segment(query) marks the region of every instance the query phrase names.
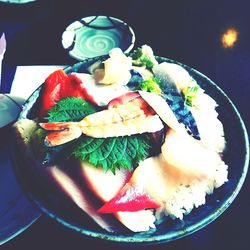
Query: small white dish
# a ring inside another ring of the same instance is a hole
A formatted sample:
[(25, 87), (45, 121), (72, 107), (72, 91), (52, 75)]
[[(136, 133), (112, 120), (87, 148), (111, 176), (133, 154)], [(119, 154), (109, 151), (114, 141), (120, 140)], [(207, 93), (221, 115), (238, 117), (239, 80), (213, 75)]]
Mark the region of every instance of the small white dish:
[(130, 26), (123, 21), (119, 19), (113, 17), (105, 16), (88, 16), (90, 17), (85, 17), (78, 21), (71, 23), (62, 34), (62, 44), (65, 50), (67, 50), (69, 55), (75, 59), (79, 60), (83, 60), (87, 58), (90, 58), (107, 54), (113, 48), (117, 47), (121, 48), (123, 52), (128, 53), (133, 49), (135, 41), (135, 36), (134, 32)]

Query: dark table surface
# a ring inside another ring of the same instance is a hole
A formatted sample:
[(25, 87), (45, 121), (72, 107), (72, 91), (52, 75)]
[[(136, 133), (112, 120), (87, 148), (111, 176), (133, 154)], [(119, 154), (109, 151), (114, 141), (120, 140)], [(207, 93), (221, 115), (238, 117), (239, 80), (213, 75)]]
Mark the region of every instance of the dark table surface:
[[(96, 15), (107, 15), (116, 17), (125, 21), (134, 29), (136, 36), (136, 47), (146, 43), (154, 49), (155, 54), (174, 59), (190, 66), (205, 74), (220, 86), (232, 100), (240, 112), (249, 132), (250, 124), (250, 117), (249, 113), (250, 101), (250, 18), (249, 11), (250, 3), (246, 0), (197, 1), (193, 0), (188, 1), (132, 0), (121, 1), (109, 0), (56, 0), (52, 1), (46, 0), (39, 0), (34, 3), (20, 6), (0, 3), (0, 27), (6, 34), (8, 45), (3, 69), (8, 73), (2, 91), (9, 92), (11, 79), (17, 65), (35, 65), (74, 64), (76, 61), (68, 56), (61, 46), (61, 35), (67, 25), (85, 16)], [(249, 249), (250, 202), (249, 197), (250, 193), (249, 174), (240, 193), (228, 210), (208, 226), (193, 234), (177, 241), (154, 247), (154, 249), (228, 249)], [(92, 248), (97, 250), (102, 249), (127, 249), (122, 247), (114, 246), (104, 243), (100, 244), (84, 238), (43, 216), (24, 232), (9, 242), (0, 247), (0, 249), (85, 249)], [(238, 32), (238, 39), (232, 48), (223, 48), (221, 41), (221, 37), (224, 32), (233, 26)], [(153, 249), (152, 245), (144, 249)]]

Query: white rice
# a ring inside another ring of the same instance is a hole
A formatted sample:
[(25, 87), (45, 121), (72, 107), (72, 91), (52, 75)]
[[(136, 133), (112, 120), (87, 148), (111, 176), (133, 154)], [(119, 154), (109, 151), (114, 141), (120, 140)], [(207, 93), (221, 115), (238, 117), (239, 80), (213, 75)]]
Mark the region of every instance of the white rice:
[[(163, 207), (162, 207), (156, 211), (156, 216), (159, 220), (164, 215), (170, 216), (172, 218), (177, 218), (182, 220), (184, 215), (190, 213), (193, 209), (205, 204), (206, 202), (206, 195), (211, 195), (214, 191), (215, 188), (221, 187), (224, 183), (228, 181), (228, 167), (223, 160), (220, 159), (216, 161), (211, 160), (211, 168), (214, 168), (213, 173), (209, 179), (205, 179), (201, 181), (196, 179), (189, 183), (180, 182), (176, 184), (169, 198), (164, 203)], [(195, 119), (202, 139), (201, 140), (202, 144), (208, 149), (219, 154), (223, 152), (226, 146), (223, 127), (222, 123), (218, 120), (218, 115), (216, 111), (217, 104), (214, 100), (203, 92), (199, 93), (200, 97), (196, 99), (196, 106), (192, 107), (191, 110)]]

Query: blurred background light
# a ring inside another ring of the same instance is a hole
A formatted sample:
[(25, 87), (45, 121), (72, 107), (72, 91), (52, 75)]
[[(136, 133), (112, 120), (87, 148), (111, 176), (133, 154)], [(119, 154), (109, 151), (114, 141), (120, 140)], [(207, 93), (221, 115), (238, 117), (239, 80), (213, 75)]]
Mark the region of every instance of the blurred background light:
[(238, 39), (238, 34), (239, 34), (237, 30), (234, 28), (230, 28), (228, 29), (222, 34), (221, 39), (222, 46), (225, 48), (233, 48)]

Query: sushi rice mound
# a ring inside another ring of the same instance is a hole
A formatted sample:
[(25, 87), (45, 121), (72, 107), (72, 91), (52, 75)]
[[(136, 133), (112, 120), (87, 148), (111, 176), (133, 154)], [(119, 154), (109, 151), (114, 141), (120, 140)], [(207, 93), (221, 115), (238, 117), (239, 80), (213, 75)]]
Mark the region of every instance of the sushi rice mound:
[(175, 190), (165, 204), (165, 206), (156, 211), (156, 216), (158, 220), (164, 215), (169, 216), (173, 218), (183, 219), (183, 216), (189, 214), (193, 209), (205, 204), (206, 202), (206, 194), (213, 194), (214, 188), (218, 188), (228, 181), (227, 177), (228, 171), (227, 173), (227, 168), (228, 168), (226, 164), (221, 163), (217, 168), (216, 173), (213, 179), (204, 182), (194, 181), (188, 185), (180, 184), (176, 186)]
[[(199, 94), (196, 100), (196, 105), (191, 108), (191, 110), (194, 116), (201, 135), (201, 144), (208, 150), (215, 153), (218, 157), (211, 157), (209, 163), (209, 169), (213, 170), (209, 178), (202, 180), (195, 179), (190, 182), (179, 180), (173, 180), (174, 186), (172, 193), (161, 208), (156, 211), (156, 218), (159, 219), (164, 215), (169, 216), (173, 218), (177, 218), (182, 220), (184, 215), (189, 214), (193, 209), (205, 204), (206, 202), (206, 195), (212, 194), (215, 188), (221, 187), (224, 183), (228, 181), (228, 167), (220, 157), (219, 154), (223, 152), (226, 146), (226, 142), (224, 136), (223, 124), (218, 120), (218, 114), (216, 110), (217, 104), (213, 99), (202, 91)], [(202, 158), (200, 164), (204, 164)]]

